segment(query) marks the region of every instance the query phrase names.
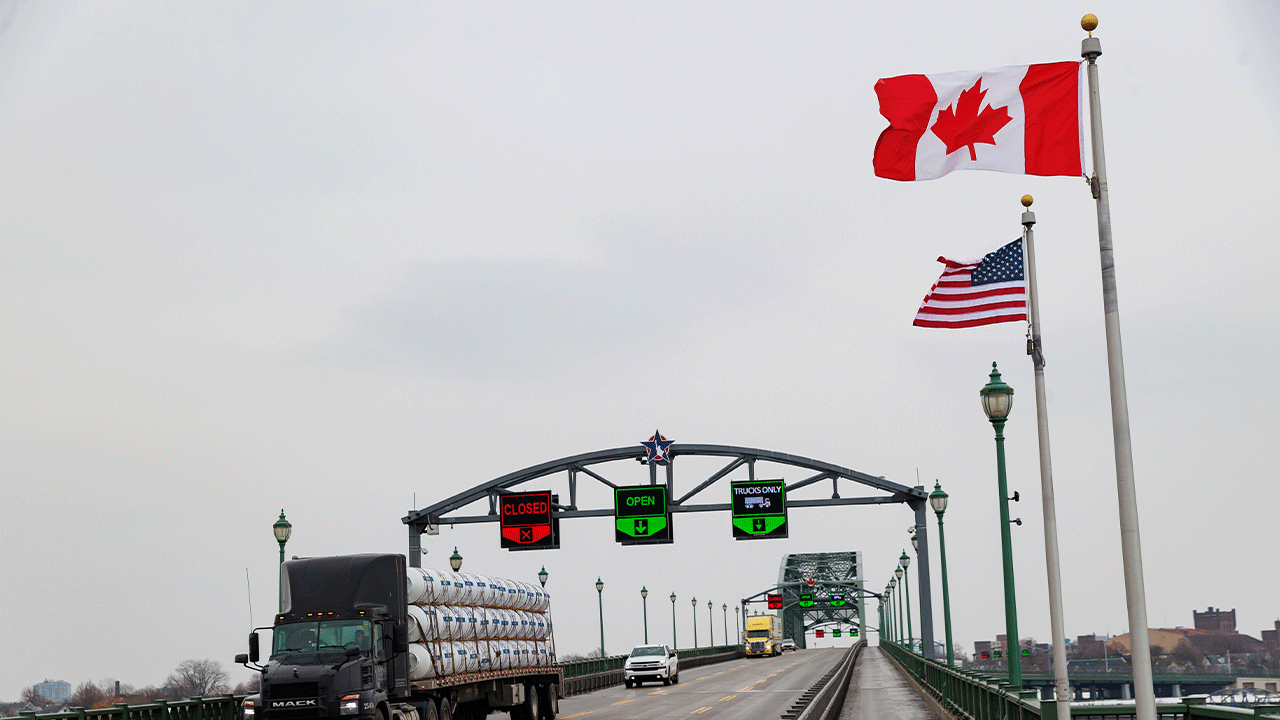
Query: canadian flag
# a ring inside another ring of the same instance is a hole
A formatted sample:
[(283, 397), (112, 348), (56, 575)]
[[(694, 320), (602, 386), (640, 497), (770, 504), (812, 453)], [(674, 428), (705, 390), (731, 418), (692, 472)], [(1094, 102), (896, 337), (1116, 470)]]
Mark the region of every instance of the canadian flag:
[(1059, 62), (930, 75), (906, 75), (878, 80), (875, 86), (881, 113), (890, 123), (876, 142), (873, 163), (876, 176), (904, 181), (936, 179), (954, 170), (990, 170), (1020, 174), (1083, 176), (1083, 128), (1080, 97), (1082, 62)]

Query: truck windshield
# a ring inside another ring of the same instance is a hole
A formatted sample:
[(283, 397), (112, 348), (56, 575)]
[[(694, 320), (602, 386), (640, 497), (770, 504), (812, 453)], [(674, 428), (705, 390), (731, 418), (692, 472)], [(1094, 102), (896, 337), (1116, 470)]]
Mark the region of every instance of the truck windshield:
[(666, 649), (660, 646), (638, 646), (631, 651), (631, 656), (635, 657), (646, 656), (661, 656), (666, 655)]
[(348, 647), (358, 648), (362, 653), (370, 651), (372, 642), (371, 623), (366, 620), (329, 620), (325, 621), (294, 623), (279, 625), (274, 628), (272, 657), (283, 661), (287, 659), (299, 662), (320, 662), (320, 653), (344, 653)]
[(749, 630), (747, 633), (747, 637), (751, 639), (763, 638), (767, 639), (771, 637), (771, 631), (767, 629), (762, 630)]

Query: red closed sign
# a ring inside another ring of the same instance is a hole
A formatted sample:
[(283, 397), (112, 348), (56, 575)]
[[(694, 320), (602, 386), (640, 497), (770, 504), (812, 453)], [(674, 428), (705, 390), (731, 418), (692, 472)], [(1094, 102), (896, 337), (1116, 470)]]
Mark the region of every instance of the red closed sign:
[(552, 498), (549, 490), (523, 493), (513, 493), (500, 496), (498, 504), (503, 548), (521, 549), (548, 546), (554, 546), (552, 514)]

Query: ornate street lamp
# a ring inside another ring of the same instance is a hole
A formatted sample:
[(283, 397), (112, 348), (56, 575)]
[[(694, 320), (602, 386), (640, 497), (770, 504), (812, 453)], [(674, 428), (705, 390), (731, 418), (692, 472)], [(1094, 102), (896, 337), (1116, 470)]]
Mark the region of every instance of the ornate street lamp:
[(670, 600), (672, 604), (672, 626), (673, 630), (672, 641), (672, 649), (674, 650), (678, 648), (677, 643), (677, 637), (676, 614), (675, 605), (677, 598), (676, 594), (673, 591), (670, 596)]
[(539, 580), (542, 587), (545, 588), (546, 583), (549, 576), (546, 570), (544, 565), (541, 569), (537, 576)]
[(449, 559), (450, 567), (456, 572), (461, 570), (463, 558), (458, 551), (456, 545), (453, 552)]
[(902, 576), (905, 600), (906, 604), (906, 612), (908, 649), (913, 649), (914, 645), (909, 590), (909, 574), (907, 570), (910, 564), (910, 558), (906, 554), (904, 549), (899, 561), (900, 568), (903, 572)]
[[(1002, 381), (995, 362), (993, 362), (989, 383), (980, 390), (983, 409), (994, 428), (997, 454), (998, 488), (1000, 509), (1006, 624), (1006, 655), (1008, 662), (1010, 686), (1015, 690), (1022, 688), (1022, 681), (1017, 624), (1014, 573), (1012, 558), (1007, 484), (1006, 476), (1003, 429), (1011, 409), (1013, 389)], [(1015, 652), (1009, 652), (1010, 645)]]
[(707, 604), (709, 616), (709, 628), (710, 640), (709, 647), (715, 647), (714, 638), (713, 609), (713, 602), (708, 600)]
[(691, 603), (694, 612), (692, 618), (693, 622), (694, 642), (694, 649), (697, 650), (698, 648), (698, 644), (696, 630), (696, 610), (697, 602), (696, 597), (691, 599)]
[(949, 666), (954, 666), (954, 652), (953, 647), (951, 621), (949, 609), (949, 592), (947, 571), (943, 517), (948, 503), (948, 494), (941, 489), (940, 482), (935, 481), (935, 489), (929, 497), (930, 504), (936, 515), (938, 524), (942, 585), (944, 609), (944, 618), (947, 654), (947, 662)]
[[(283, 564), (285, 557), (285, 546), (291, 535), (291, 523), (288, 522), (282, 509), (279, 519), (273, 525), (273, 533), (279, 545), (279, 564)], [(283, 577), (279, 579), (278, 597), (279, 603), (279, 612), (283, 612)]]
[(726, 645), (732, 644), (728, 641), (727, 624), (727, 604), (722, 604), (723, 619), (724, 625), (724, 633)]
[(602, 598), (602, 592), (604, 584), (600, 578), (598, 577), (595, 587), (598, 593), (600, 620), (600, 657), (602, 658), (606, 657), (604, 646), (604, 630), (603, 621)]
[(740, 607), (735, 604), (735, 636), (739, 639), (734, 643), (738, 643), (742, 642), (742, 635), (739, 624), (739, 617)]
[(648, 593), (647, 588), (642, 586), (640, 593), (642, 598), (643, 613), (644, 621), (644, 641), (646, 645), (648, 644), (647, 619), (647, 599)]

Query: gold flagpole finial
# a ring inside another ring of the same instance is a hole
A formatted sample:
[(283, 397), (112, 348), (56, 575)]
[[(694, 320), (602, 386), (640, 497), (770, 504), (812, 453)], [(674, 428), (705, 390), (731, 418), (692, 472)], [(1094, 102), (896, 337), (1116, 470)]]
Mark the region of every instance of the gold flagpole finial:
[(1088, 32), (1090, 37), (1092, 36), (1092, 31), (1098, 27), (1098, 20), (1096, 16), (1090, 13), (1083, 16), (1081, 20), (1081, 27)]
[(1021, 197), (1021, 203), (1025, 208), (1029, 208), (1033, 203), (1033, 197), (1028, 194)]

